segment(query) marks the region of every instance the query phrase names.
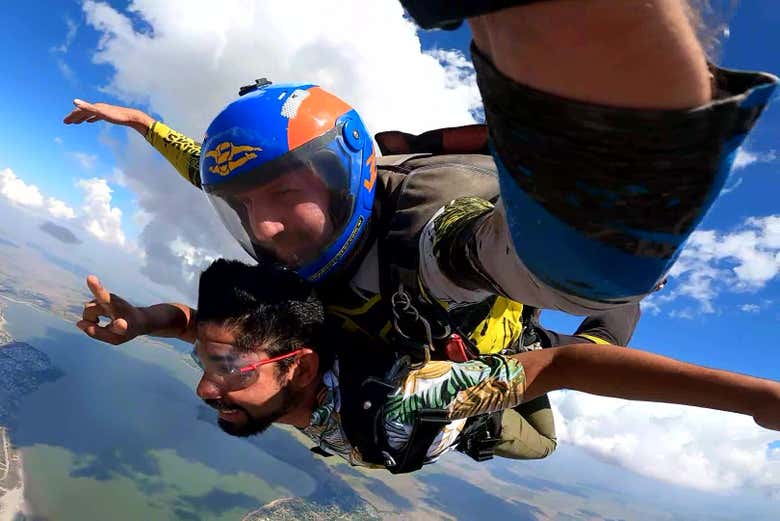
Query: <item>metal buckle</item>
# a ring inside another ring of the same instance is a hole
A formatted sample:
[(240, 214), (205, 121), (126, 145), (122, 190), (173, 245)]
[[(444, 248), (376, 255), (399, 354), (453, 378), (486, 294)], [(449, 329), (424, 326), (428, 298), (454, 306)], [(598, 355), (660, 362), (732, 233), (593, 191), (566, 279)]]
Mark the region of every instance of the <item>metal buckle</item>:
[(418, 323), (422, 325), (425, 337), (424, 357), (426, 364), (431, 358), (430, 351), (436, 351), (434, 340), (440, 340), (449, 338), (452, 331), (449, 323), (438, 324), (442, 331), (437, 334), (434, 333), (431, 322), (422, 315), (414, 304), (411, 296), (404, 288), (403, 284), (399, 284), (397, 291), (392, 295), (390, 301), (393, 318), (392, 323), (395, 330), (403, 339), (413, 342), (417, 341), (415, 337), (410, 334), (408, 329), (410, 326)]
[(385, 466), (389, 468), (394, 468), (397, 464), (393, 457), (387, 452), (386, 451), (382, 451), (381, 453), (384, 459)]

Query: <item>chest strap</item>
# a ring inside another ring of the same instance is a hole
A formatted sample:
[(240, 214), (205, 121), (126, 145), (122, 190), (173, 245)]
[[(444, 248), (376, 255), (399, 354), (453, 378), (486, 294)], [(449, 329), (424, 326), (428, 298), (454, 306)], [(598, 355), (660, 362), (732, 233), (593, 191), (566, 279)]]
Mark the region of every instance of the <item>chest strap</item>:
[(436, 438), (450, 421), (446, 409), (422, 409), (417, 413), (409, 439), (400, 449), (392, 448), (388, 442), (384, 424), (384, 413), (387, 400), (394, 387), (379, 379), (369, 378), (363, 384), (362, 396), (366, 398), (361, 407), (362, 411), (353, 411), (366, 417), (362, 423), (373, 426), (371, 429), (363, 429), (361, 433), (352, 432), (356, 435), (353, 442), (359, 451), (362, 459), (368, 463), (381, 465), (394, 474), (401, 474), (415, 471), (421, 469), (429, 449)]

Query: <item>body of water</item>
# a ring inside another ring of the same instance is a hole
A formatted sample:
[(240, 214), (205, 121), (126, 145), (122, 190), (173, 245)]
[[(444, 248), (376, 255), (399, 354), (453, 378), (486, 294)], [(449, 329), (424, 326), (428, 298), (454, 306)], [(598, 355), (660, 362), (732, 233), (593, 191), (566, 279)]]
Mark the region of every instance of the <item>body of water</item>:
[(215, 414), (198, 399), (193, 390), (198, 374), (186, 364), (184, 354), (140, 341), (116, 348), (93, 341), (70, 324), (28, 306), (4, 301), (7, 328), (17, 341), (26, 342), (47, 355), (61, 376), (20, 398), (11, 438), (23, 453), (27, 503), (33, 517), (56, 520), (239, 519), (241, 515), (279, 497), (325, 495), (315, 470), (314, 476), (304, 461), (295, 466), (284, 461), (291, 450), (311, 459), (306, 450), (286, 432), (279, 430), (265, 439), (249, 440), (228, 437), (215, 425)]

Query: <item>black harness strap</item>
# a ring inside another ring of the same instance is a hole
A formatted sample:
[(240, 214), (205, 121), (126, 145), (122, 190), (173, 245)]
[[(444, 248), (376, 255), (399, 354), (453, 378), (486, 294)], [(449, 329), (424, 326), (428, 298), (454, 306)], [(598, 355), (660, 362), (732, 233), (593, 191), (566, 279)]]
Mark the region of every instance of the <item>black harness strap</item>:
[[(378, 162), (384, 169), (404, 175), (403, 179), (388, 185), (379, 213), (372, 217), (378, 245), (381, 305), (394, 320), (390, 341), (393, 358), (407, 360), (407, 367), (429, 360), (433, 349), (437, 359), (446, 359), (446, 345), (456, 332), (474, 356), (478, 353), (466, 334), (461, 333), (446, 310), (438, 302), (425, 300), (418, 283), (419, 238), (423, 228), (435, 212), (451, 200), (464, 195), (473, 195), (490, 199), (499, 192), (495, 173), (486, 173), (480, 165), (491, 160), (488, 155), (476, 160), (473, 156), (450, 156), (446, 160), (429, 158), (416, 146), (410, 146), (408, 156), (383, 158)], [(353, 338), (342, 341), (343, 346), (353, 346), (340, 353), (341, 420), (345, 435), (366, 463), (383, 466), (394, 474), (410, 472), (420, 469), (434, 440), (451, 421), (445, 409), (423, 409), (416, 415), (410, 437), (403, 447), (396, 449), (389, 446), (384, 423), (385, 408), (390, 393), (395, 392), (400, 373), (388, 370), (395, 362), (386, 360), (375, 350), (360, 350)], [(489, 427), (488, 416), (470, 419), (460, 437), (463, 452), (480, 462), (490, 458), (497, 432)], [(421, 141), (439, 140), (444, 147), (462, 138), (469, 142), (484, 140), (484, 128), (475, 126), (464, 131), (449, 128), (444, 134), (428, 133)], [(442, 184), (444, 174), (448, 182)]]
[(406, 445), (393, 460), (394, 465), (387, 467), (394, 474), (406, 473), (418, 470), (422, 467), (428, 451), (435, 439), (443, 429), (450, 422), (447, 411), (442, 409), (421, 409), (418, 413), (409, 439)]
[(469, 418), (461, 434), (460, 441), (456, 449), (478, 462), (486, 461), (493, 458), (495, 446), (501, 441), (501, 422), (504, 411), (500, 411)]

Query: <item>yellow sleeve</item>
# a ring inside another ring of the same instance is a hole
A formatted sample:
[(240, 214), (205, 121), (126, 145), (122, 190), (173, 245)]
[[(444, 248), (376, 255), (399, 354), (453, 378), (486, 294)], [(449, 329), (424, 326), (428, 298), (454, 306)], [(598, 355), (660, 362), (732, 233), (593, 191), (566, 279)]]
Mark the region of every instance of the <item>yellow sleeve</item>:
[(199, 166), (201, 147), (199, 143), (169, 127), (161, 122), (155, 120), (150, 127), (145, 136), (148, 142), (170, 162), (181, 176), (195, 186), (200, 188)]

